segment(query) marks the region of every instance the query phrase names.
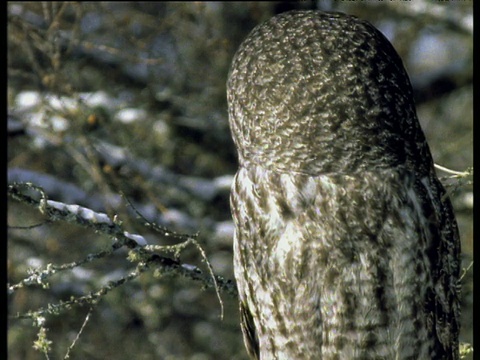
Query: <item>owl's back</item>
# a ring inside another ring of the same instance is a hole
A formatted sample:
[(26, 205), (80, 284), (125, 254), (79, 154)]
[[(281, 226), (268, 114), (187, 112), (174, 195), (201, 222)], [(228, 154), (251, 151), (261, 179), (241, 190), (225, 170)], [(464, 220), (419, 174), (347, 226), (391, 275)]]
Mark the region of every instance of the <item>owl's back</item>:
[[(435, 207), (428, 198), (426, 187), (421, 194), (415, 190), (415, 178), (405, 169), (363, 173), (359, 176), (340, 175), (316, 176), (281, 174), (257, 166), (249, 169), (242, 168), (237, 174), (232, 192), (232, 211), (236, 220), (235, 255), (235, 272), (239, 288), (242, 310), (255, 334), (249, 341), (258, 343), (260, 359), (333, 359), (337, 358), (360, 359), (455, 359), (457, 331), (456, 303), (440, 304), (438, 298), (443, 296), (435, 286), (434, 272), (437, 265), (432, 263), (431, 255), (442, 236), (437, 228), (429, 225)], [(447, 317), (437, 318), (436, 308), (446, 305), (442, 310)], [(443, 334), (448, 334), (448, 339), (442, 338)]]

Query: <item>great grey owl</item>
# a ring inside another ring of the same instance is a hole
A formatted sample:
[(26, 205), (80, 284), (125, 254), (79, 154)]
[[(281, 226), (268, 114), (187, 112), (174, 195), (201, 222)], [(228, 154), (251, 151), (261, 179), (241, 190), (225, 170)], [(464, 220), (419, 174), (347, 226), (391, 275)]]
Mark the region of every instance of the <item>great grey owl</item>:
[(460, 247), (457, 227), (450, 202), (435, 173), (429, 148), (417, 119), (410, 81), (400, 58), (388, 40), (369, 23), (344, 14), (315, 11), (294, 11), (281, 14), (255, 28), (241, 45), (233, 60), (227, 83), (230, 128), (238, 152), (239, 168), (232, 185), (231, 208), (235, 224), (234, 267), (240, 298), (241, 323), (247, 350), (254, 359), (458, 359), (459, 305), (457, 289)]

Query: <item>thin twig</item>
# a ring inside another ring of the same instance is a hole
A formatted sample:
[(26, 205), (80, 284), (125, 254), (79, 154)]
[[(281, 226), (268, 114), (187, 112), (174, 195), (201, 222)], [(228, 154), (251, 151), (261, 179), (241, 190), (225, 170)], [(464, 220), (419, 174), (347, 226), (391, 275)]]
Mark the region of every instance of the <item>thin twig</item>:
[(90, 318), (90, 316), (93, 311), (93, 307), (90, 307), (90, 308), (83, 322), (81, 327), (78, 332), (75, 338), (72, 342), (68, 349), (66, 354), (65, 355), (64, 359), (69, 359), (70, 357), (70, 353), (76, 344), (76, 343), (79, 339), (84, 329)]
[(464, 177), (469, 175), (470, 173), (470, 171), (466, 171), (462, 172), (450, 169), (437, 164), (434, 164), (434, 167), (439, 170), (444, 172), (455, 176), (456, 177)]

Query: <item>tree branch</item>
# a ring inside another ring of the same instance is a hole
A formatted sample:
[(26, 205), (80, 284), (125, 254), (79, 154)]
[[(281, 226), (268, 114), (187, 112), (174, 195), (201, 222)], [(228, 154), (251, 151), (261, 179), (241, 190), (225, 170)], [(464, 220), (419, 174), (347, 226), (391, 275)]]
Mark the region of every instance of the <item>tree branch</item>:
[[(82, 305), (88, 303), (94, 304), (103, 296), (113, 289), (136, 278), (142, 273), (148, 270), (154, 270), (156, 274), (174, 274), (200, 282), (205, 288), (214, 288), (219, 295), (219, 290), (234, 297), (238, 295), (235, 283), (220, 276), (214, 275), (203, 251), (194, 238), (181, 234), (177, 234), (164, 228), (160, 228), (165, 236), (177, 237), (184, 242), (170, 246), (148, 245), (144, 236), (127, 232), (121, 227), (121, 222), (116, 219), (111, 219), (106, 215), (75, 204), (71, 205), (49, 200), (42, 189), (30, 183), (13, 183), (8, 186), (8, 194), (11, 198), (37, 209), (46, 216), (49, 221), (63, 221), (76, 224), (91, 229), (115, 239), (110, 249), (87, 255), (84, 259), (61, 265), (48, 264), (45, 269), (33, 270), (28, 277), (13, 285), (8, 284), (9, 295), (21, 287), (35, 285), (48, 286), (47, 279), (52, 275), (60, 271), (68, 270), (107, 256), (125, 246), (130, 249), (128, 260), (138, 263), (136, 269), (126, 276), (109, 283), (98, 290), (83, 296), (75, 297), (68, 301), (63, 301), (57, 304), (51, 304), (45, 309), (41, 309), (21, 315), (15, 317), (20, 318), (33, 318), (47, 314), (56, 314), (75, 305)], [(181, 262), (166, 256), (159, 255), (156, 251), (164, 251), (173, 252), (178, 255), (185, 247), (192, 243), (196, 244), (205, 259), (209, 268), (209, 274), (205, 273), (197, 266)], [(35, 191), (40, 194), (39, 200), (27, 192)], [(220, 304), (223, 306), (219, 297)]]

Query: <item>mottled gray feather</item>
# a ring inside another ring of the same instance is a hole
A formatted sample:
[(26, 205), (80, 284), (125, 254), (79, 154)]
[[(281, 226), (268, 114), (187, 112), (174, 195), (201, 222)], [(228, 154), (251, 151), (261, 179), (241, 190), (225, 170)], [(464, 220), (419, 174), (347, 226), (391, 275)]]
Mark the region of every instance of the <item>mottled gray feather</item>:
[(315, 11), (295, 11), (281, 14), (256, 27), (242, 44), (233, 59), (227, 86), (230, 125), (240, 164), (232, 189), (231, 206), (236, 229), (234, 247), (235, 274), (240, 295), (242, 326), (247, 349), (254, 359), (458, 359), (459, 307), (457, 289), (460, 249), (457, 226), (451, 205), (434, 171), (431, 154), (417, 119), (410, 82), (401, 60), (387, 39), (369, 23), (348, 15)]

